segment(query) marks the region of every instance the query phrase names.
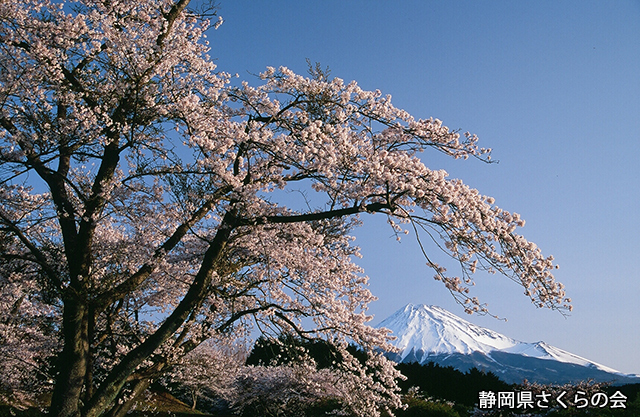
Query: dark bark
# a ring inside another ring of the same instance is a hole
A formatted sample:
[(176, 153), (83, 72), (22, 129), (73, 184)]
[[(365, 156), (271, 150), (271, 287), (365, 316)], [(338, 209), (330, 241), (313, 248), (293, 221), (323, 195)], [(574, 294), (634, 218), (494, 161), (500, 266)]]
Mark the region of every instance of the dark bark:
[(88, 340), (88, 312), (85, 303), (81, 302), (73, 297), (65, 301), (63, 317), (63, 333), (64, 347), (59, 357), (56, 369), (58, 373), (51, 403), (50, 414), (61, 417), (74, 417), (80, 415), (79, 402), (84, 386), (87, 366)]
[(165, 14), (165, 18), (167, 22), (167, 26), (165, 31), (160, 34), (156, 40), (156, 44), (161, 47), (163, 45), (164, 41), (171, 31), (174, 23), (179, 16), (184, 10), (190, 2), (190, 0), (180, 0), (176, 3), (175, 3), (167, 14)]
[(364, 205), (360, 205), (339, 209), (302, 214), (292, 215), (287, 215), (265, 216), (253, 218), (244, 218), (239, 221), (239, 225), (256, 225), (271, 224), (294, 223), (327, 219), (347, 216), (365, 212), (380, 212), (386, 210), (393, 211), (394, 207), (393, 203), (379, 203), (377, 202)]
[[(63, 341), (63, 350), (59, 358), (58, 369), (51, 407), (51, 414), (61, 417), (79, 416), (80, 400), (83, 396), (85, 385), (90, 384), (85, 393), (87, 397), (91, 391), (91, 381), (86, 377), (89, 366), (89, 348), (90, 344), (89, 323), (94, 320), (89, 315), (89, 302), (87, 296), (87, 283), (92, 261), (92, 244), (96, 224), (92, 217), (103, 209), (105, 200), (103, 196), (105, 184), (110, 183), (119, 161), (119, 154), (117, 150), (117, 138), (106, 148), (104, 158), (95, 181), (92, 194), (86, 205), (86, 216), (80, 223), (79, 233), (76, 229), (74, 214), (59, 216), (69, 273), (69, 288), (64, 290), (63, 299), (64, 310), (62, 323)], [(44, 178), (48, 184), (59, 212), (66, 213), (65, 206), (72, 206), (64, 182), (59, 175), (48, 175)]]

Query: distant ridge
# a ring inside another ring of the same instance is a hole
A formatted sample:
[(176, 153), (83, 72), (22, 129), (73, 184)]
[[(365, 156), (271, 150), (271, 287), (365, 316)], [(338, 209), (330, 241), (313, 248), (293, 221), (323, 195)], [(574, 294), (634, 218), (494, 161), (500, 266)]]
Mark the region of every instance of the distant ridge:
[(397, 339), (392, 343), (401, 350), (390, 358), (398, 362), (417, 362), (422, 364), (431, 362), (465, 371), (474, 367), (485, 371), (494, 373), (506, 382), (519, 383), (525, 379), (542, 383), (570, 383), (588, 379), (619, 384), (640, 383), (639, 376), (624, 374), (616, 370), (555, 347), (544, 342), (530, 343), (518, 341), (491, 330), (475, 325), (438, 306), (408, 304), (381, 322), (377, 327), (389, 328)]

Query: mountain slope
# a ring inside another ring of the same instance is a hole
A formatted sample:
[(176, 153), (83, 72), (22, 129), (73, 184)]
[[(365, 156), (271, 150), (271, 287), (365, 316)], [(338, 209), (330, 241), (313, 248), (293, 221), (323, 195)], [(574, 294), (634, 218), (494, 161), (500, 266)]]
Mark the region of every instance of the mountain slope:
[(473, 367), (483, 370), (493, 372), (506, 381), (520, 383), (523, 379), (545, 383), (564, 383), (587, 379), (594, 379), (600, 381), (614, 381), (618, 383), (639, 382), (640, 378), (623, 374), (613, 369), (542, 342), (532, 343), (521, 342), (485, 328), (473, 324), (439, 307), (433, 306), (409, 304), (381, 322), (378, 326), (390, 329), (397, 338), (393, 344), (401, 350), (393, 359), (399, 362), (415, 362), (422, 363), (433, 362), (465, 371)]

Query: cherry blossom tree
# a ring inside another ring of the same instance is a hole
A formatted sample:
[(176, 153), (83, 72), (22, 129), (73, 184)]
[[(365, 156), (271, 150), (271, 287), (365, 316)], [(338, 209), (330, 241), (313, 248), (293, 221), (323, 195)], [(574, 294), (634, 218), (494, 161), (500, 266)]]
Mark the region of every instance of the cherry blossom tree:
[[(235, 408), (243, 415), (278, 416), (295, 416), (308, 415), (307, 411), (313, 407), (328, 403), (335, 408), (333, 412), (341, 412), (350, 415), (366, 416), (375, 415), (381, 404), (373, 401), (369, 392), (373, 387), (360, 384), (361, 379), (352, 374), (328, 368), (317, 370), (313, 359), (303, 362), (270, 367), (256, 366), (247, 367), (239, 376), (233, 398)], [(399, 404), (394, 402), (392, 408), (398, 408)], [(341, 404), (344, 409), (340, 409)]]
[[(416, 119), (391, 104), (390, 98), (315, 70), (306, 78), (284, 68), (267, 68), (256, 84), (231, 85), (229, 75), (215, 71), (205, 34), (211, 23), (206, 14), (188, 9), (189, 0), (73, 1), (28, 0), (0, 2), (0, 278), (8, 309), (3, 310), (2, 347), (23, 364), (37, 364), (45, 350), (56, 356), (51, 414), (57, 416), (119, 415), (127, 411), (118, 406), (143, 391), (175, 362), (212, 336), (235, 334), (251, 323), (265, 333), (287, 330), (301, 336), (326, 338), (349, 356), (345, 346), (353, 342), (366, 349), (389, 348), (387, 331), (368, 327), (367, 304), (376, 298), (367, 290), (367, 278), (354, 261), (359, 254), (348, 233), (371, 213), (386, 215), (394, 231), (430, 235), (461, 268), (450, 274), (424, 246), (427, 264), (468, 312), (483, 310), (483, 305), (468, 293), (475, 271), (500, 272), (524, 287), (526, 295), (539, 306), (567, 309), (569, 301), (553, 276), (553, 260), (515, 231), (525, 223), (518, 215), (501, 209), (489, 198), (423, 163), (429, 149), (457, 158), (489, 159), (490, 150), (479, 148), (474, 134), (461, 135), (434, 119)], [(369, 384), (371, 396), (360, 400), (373, 404), (380, 395), (394, 398), (395, 372), (382, 356), (372, 356), (381, 376)], [(292, 207), (281, 190), (304, 189), (315, 195), (308, 207)], [(9, 327), (23, 333), (25, 344), (42, 332), (43, 348), (22, 351)], [(365, 380), (364, 364), (345, 360)], [(22, 311), (34, 319), (17, 320)]]
[[(393, 410), (403, 407), (396, 395), (379, 395), (388, 390), (387, 386), (391, 386), (392, 381), (387, 381), (395, 372), (384, 367), (389, 366), (389, 361), (379, 361), (380, 352), (365, 352), (352, 345), (346, 350), (351, 355), (345, 356), (343, 351), (336, 350), (332, 345), (320, 340), (307, 341), (288, 336), (282, 335), (277, 339), (269, 338), (259, 338), (246, 361), (247, 365), (238, 374), (234, 388), (227, 397), (238, 411), (243, 415), (288, 416), (337, 414), (335, 415), (366, 416), (376, 415), (379, 409)], [(403, 375), (396, 379), (406, 379)], [(366, 368), (360, 367), (365, 362)], [(396, 393), (401, 392), (398, 386)]]
[(246, 346), (234, 345), (234, 339), (229, 338), (224, 340), (208, 340), (184, 356), (165, 373), (161, 380), (165, 385), (178, 384), (180, 388), (187, 391), (191, 401), (192, 409), (196, 409), (200, 396), (211, 400), (220, 399), (231, 399), (235, 396), (234, 385), (237, 377), (243, 374), (244, 365), (246, 358)]
[[(48, 303), (41, 288), (26, 271), (30, 269), (28, 265), (16, 259), (4, 259), (0, 271), (0, 337), (0, 402), (12, 404), (33, 404), (32, 400), (49, 389), (51, 385), (50, 364), (50, 353), (60, 348), (55, 329), (57, 321), (55, 311)], [(4, 254), (9, 249), (0, 245)], [(16, 270), (24, 273), (15, 274)]]

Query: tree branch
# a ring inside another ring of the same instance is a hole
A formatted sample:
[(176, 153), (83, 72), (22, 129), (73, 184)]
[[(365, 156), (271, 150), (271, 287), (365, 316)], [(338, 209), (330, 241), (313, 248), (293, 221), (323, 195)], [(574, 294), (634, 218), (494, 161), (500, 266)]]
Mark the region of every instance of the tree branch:
[(265, 216), (250, 218), (238, 219), (238, 226), (273, 224), (294, 223), (327, 219), (346, 216), (364, 212), (382, 212), (386, 210), (394, 211), (394, 207), (388, 203), (382, 203), (377, 202), (368, 204), (339, 209), (295, 215), (287, 215)]
[(110, 304), (130, 293), (142, 284), (156, 268), (160, 260), (164, 258), (182, 239), (192, 227), (209, 213), (221, 196), (227, 193), (232, 189), (229, 185), (216, 191), (211, 198), (196, 211), (192, 215), (189, 219), (178, 226), (174, 232), (154, 253), (152, 259), (143, 265), (132, 275), (126, 280), (117, 286), (96, 298), (92, 304), (96, 315), (100, 314)]
[(176, 332), (183, 323), (187, 320), (193, 309), (206, 295), (213, 276), (214, 269), (220, 258), (233, 230), (237, 227), (237, 219), (235, 210), (226, 212), (216, 235), (205, 253), (199, 270), (190, 288), (180, 303), (159, 328), (142, 343), (132, 350), (113, 368), (96, 393), (86, 406), (84, 417), (97, 417), (107, 404), (112, 403), (122, 388), (127, 379), (139, 365)]
[(43, 271), (49, 279), (59, 290), (62, 289), (62, 283), (58, 277), (58, 275), (48, 262), (45, 255), (36, 247), (22, 231), (20, 228), (7, 218), (0, 208), (0, 217), (7, 226), (10, 231), (25, 245), (27, 249), (35, 258), (35, 262), (42, 267)]
[(180, 0), (174, 4), (169, 12), (165, 14), (167, 25), (166, 30), (158, 36), (156, 40), (156, 44), (162, 48), (164, 41), (169, 34), (172, 28), (174, 23), (179, 16), (186, 7), (189, 4), (190, 0)]

